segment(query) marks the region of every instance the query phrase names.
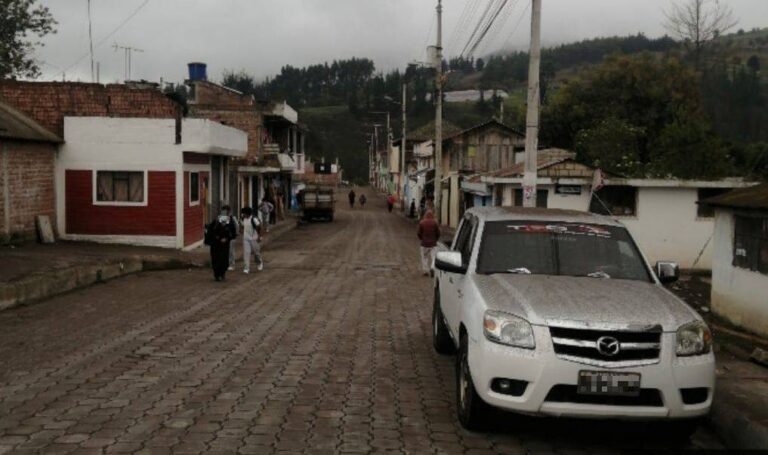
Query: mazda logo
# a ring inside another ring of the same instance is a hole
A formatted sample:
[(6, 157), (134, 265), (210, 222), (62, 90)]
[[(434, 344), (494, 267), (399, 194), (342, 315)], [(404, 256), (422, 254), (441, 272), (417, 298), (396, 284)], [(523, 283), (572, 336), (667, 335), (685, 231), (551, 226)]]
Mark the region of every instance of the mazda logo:
[(597, 349), (600, 354), (611, 357), (617, 355), (620, 351), (620, 343), (616, 338), (608, 336), (603, 336), (597, 340)]

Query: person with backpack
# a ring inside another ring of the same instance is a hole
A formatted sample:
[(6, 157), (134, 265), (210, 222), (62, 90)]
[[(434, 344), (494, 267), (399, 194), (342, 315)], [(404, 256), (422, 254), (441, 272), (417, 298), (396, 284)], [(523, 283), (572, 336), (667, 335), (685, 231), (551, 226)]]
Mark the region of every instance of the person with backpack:
[(204, 239), (204, 243), (210, 247), (210, 251), (211, 263), (215, 280), (218, 281), (224, 281), (229, 264), (230, 245), (233, 238), (232, 235), (233, 231), (230, 225), (230, 217), (224, 210), (223, 212), (206, 227)]
[(256, 261), (258, 271), (263, 270), (263, 260), (261, 254), (260, 242), (261, 240), (260, 231), (263, 223), (254, 215), (253, 211), (249, 206), (242, 209), (243, 223), (243, 254), (244, 268), (243, 273), (250, 274), (250, 265), (251, 255), (253, 255)]
[(265, 232), (269, 232), (269, 227), (271, 215), (275, 208), (275, 206), (265, 198), (263, 198), (260, 205), (259, 205), (258, 209), (261, 215), (261, 221), (264, 227)]
[(365, 194), (361, 194), (359, 198), (359, 202), (362, 210), (364, 207), (367, 201)]

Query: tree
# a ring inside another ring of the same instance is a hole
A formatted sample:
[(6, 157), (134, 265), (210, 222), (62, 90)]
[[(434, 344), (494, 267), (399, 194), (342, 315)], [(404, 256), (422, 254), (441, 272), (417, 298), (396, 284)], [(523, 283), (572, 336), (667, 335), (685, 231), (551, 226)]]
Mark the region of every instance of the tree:
[(478, 58), (475, 62), (475, 67), (476, 71), (480, 72), (484, 70), (485, 66), (485, 62), (482, 58)]
[(719, 0), (679, 0), (683, 3), (674, 4), (670, 11), (665, 12), (666, 18), (665, 26), (672, 34), (693, 47), (694, 56), (697, 67), (700, 65), (702, 50), (707, 43), (736, 26), (738, 22), (734, 17), (732, 8), (726, 5)]
[(759, 57), (757, 55), (753, 55), (747, 60), (747, 65), (752, 71), (756, 73), (760, 71), (761, 66)]
[(567, 82), (553, 94), (542, 112), (542, 141), (557, 147), (576, 150), (579, 158), (620, 174), (631, 176), (659, 175), (689, 178), (693, 176), (710, 177), (729, 172), (731, 168), (727, 153), (712, 132), (710, 123), (703, 111), (696, 72), (673, 58), (660, 59), (650, 53), (636, 56), (612, 56), (599, 66), (582, 71), (578, 77)]
[[(57, 23), (53, 18), (47, 7), (35, 5), (37, 0), (0, 0), (0, 43), (0, 79), (21, 77), (34, 78), (40, 75), (39, 65), (32, 55), (34, 48), (43, 44), (38, 40), (50, 33), (55, 33), (55, 27)], [(29, 37), (33, 34), (37, 39)]]

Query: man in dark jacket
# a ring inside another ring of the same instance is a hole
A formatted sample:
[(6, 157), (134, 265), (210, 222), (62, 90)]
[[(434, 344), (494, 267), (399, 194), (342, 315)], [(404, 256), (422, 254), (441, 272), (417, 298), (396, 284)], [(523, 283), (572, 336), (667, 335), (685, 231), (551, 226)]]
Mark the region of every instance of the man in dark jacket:
[(224, 281), (229, 264), (230, 244), (234, 237), (230, 219), (230, 216), (224, 212), (211, 222), (207, 229), (205, 243), (210, 246), (211, 263), (215, 280), (220, 281)]
[(421, 242), (420, 252), (423, 274), (425, 277), (430, 275), (433, 260), (434, 250), (440, 237), (440, 231), (439, 226), (433, 215), (432, 211), (427, 211), (424, 217), (420, 222), (418, 226), (417, 235)]
[(348, 198), (351, 210), (354, 206), (356, 199), (356, 194), (352, 188), (348, 194)]

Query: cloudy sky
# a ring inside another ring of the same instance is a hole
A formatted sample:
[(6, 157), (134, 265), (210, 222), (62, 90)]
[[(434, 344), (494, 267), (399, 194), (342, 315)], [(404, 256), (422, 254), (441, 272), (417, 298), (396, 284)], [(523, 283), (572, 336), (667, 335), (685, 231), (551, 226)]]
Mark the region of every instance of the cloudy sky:
[[(186, 75), (186, 63), (192, 61), (208, 62), (210, 78), (218, 80), (225, 69), (246, 70), (260, 79), (275, 74), (285, 64), (298, 66), (356, 56), (373, 58), (379, 70), (404, 67), (407, 62), (425, 59), (424, 47), (435, 40), (435, 0), (91, 0), (96, 61), (100, 63), (102, 83), (122, 80), (124, 72), (124, 53), (113, 49), (114, 44), (142, 49), (133, 55), (132, 79), (182, 81)], [(673, 0), (543, 0), (543, 40), (546, 45), (599, 36), (644, 33), (651, 36), (663, 35), (663, 12)], [(63, 72), (68, 80), (90, 80), (87, 0), (38, 0), (49, 7), (59, 23), (57, 34), (46, 38), (36, 57), (42, 62), (43, 79), (61, 79)], [(503, 47), (526, 48), (529, 40), (529, 0), (509, 0), (516, 5), (506, 17), (505, 27), (484, 46), (484, 51), (493, 51)], [(457, 27), (467, 0), (444, 0), (444, 44), (451, 56), (456, 54), (468, 29)], [(768, 26), (768, 0), (725, 0), (733, 9), (743, 29)]]

